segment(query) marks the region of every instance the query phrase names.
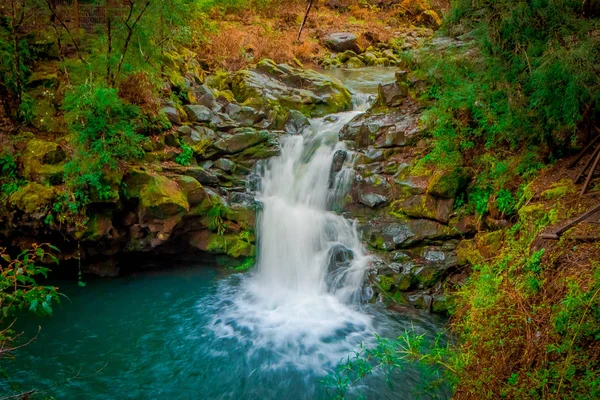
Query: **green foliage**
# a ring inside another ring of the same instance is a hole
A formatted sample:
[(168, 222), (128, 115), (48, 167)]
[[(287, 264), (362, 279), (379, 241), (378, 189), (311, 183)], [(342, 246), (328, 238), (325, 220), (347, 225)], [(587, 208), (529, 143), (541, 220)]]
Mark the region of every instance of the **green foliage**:
[(175, 158), (175, 162), (183, 166), (188, 166), (191, 164), (194, 154), (193, 148), (186, 143), (183, 143), (181, 146), (182, 152)]
[(474, 42), (460, 48), (447, 50), (440, 54), (423, 54), (417, 58), (419, 73), (430, 81), (430, 87), (424, 98), (433, 102), (423, 117), (434, 140), (433, 150), (420, 162), (451, 166), (466, 164), (474, 168), (476, 178), (469, 192), (467, 207), (481, 214), (491, 209), (491, 204), (485, 204), (485, 198), (496, 201), (496, 208), (508, 216), (515, 211), (513, 198), (520, 183), (527, 183), (544, 164), (564, 154), (566, 149), (574, 140), (577, 126), (586, 110), (589, 118), (600, 116), (600, 83), (597, 78), (597, 66), (600, 62), (600, 41), (588, 34), (600, 28), (599, 19), (582, 19), (582, 1), (522, 0), (459, 0), (454, 3), (447, 27), (454, 25), (473, 30)]
[(18, 169), (13, 154), (6, 148), (4, 152), (0, 157), (0, 202), (3, 202), (7, 200), (8, 196), (17, 191), (19, 187), (23, 185), (24, 183), (23, 179), (18, 176)]
[(326, 388), (328, 395), (336, 399), (344, 399), (351, 392), (355, 396), (360, 382), (377, 371), (381, 371), (385, 373), (387, 383), (393, 387), (394, 383), (391, 379), (392, 373), (397, 370), (403, 370), (408, 366), (419, 369), (421, 380), (415, 390), (414, 395), (430, 398), (437, 398), (436, 391), (450, 382), (448, 372), (452, 372), (454, 367), (448, 364), (449, 354), (449, 348), (441, 336), (439, 336), (433, 340), (422, 334), (417, 334), (414, 329), (406, 330), (402, 336), (391, 340), (376, 336), (377, 344), (369, 348), (361, 345), (360, 350), (340, 362), (334, 371), (324, 378), (321, 382)]
[(216, 231), (220, 236), (224, 235), (226, 227), (224, 220), (227, 211), (227, 207), (223, 204), (217, 203), (210, 209), (207, 215), (209, 220), (208, 224), (208, 228), (212, 231)]
[(64, 104), (65, 117), (75, 135), (75, 154), (72, 161), (68, 163), (65, 169), (67, 174), (67, 184), (72, 192), (64, 195), (62, 206), (66, 205), (68, 211), (75, 213), (90, 202), (92, 195), (100, 200), (110, 200), (114, 195), (109, 176), (119, 170), (121, 162), (143, 157), (142, 143), (147, 139), (136, 132), (141, 120), (141, 114), (139, 108), (120, 99), (116, 89), (103, 86), (84, 85), (77, 87), (66, 96)]
[(31, 249), (22, 252), (14, 258), (10, 256), (5, 248), (0, 248), (0, 349), (0, 357), (9, 355), (12, 349), (10, 344), (16, 339), (17, 335), (11, 327), (17, 312), (29, 311), (41, 316), (52, 316), (52, 304), (58, 302), (57, 288), (50, 286), (41, 286), (35, 281), (38, 276), (47, 277), (48, 268), (37, 265), (38, 263), (51, 261), (58, 263), (58, 259), (51, 253), (59, 250), (48, 244), (37, 245), (33, 244)]

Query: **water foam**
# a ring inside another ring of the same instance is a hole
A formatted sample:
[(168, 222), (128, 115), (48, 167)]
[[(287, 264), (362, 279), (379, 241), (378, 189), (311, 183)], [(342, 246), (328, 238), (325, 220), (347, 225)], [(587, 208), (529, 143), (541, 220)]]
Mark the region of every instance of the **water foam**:
[[(282, 155), (269, 161), (262, 172), (262, 188), (257, 198), (263, 205), (258, 223), (259, 253), (256, 270), (251, 274), (242, 278), (238, 286), (224, 282), (219, 289), (219, 310), (210, 327), (220, 337), (236, 338), (241, 343), (252, 345), (247, 357), (270, 352), (277, 355), (270, 367), (292, 364), (297, 368), (320, 369), (330, 367), (350, 352), (361, 342), (370, 339), (374, 331), (371, 317), (361, 311), (358, 301), (362, 294), (364, 276), (369, 259), (362, 245), (354, 223), (328, 210), (329, 198), (342, 195), (334, 191), (347, 189), (351, 169), (347, 167), (338, 174), (335, 184), (330, 188), (330, 171), (335, 151), (344, 150), (344, 144), (338, 141), (339, 130), (360, 111), (336, 114), (337, 121), (329, 122), (325, 119), (315, 119), (304, 135), (282, 137)], [(338, 247), (353, 255), (341, 268), (331, 268), (332, 253)]]

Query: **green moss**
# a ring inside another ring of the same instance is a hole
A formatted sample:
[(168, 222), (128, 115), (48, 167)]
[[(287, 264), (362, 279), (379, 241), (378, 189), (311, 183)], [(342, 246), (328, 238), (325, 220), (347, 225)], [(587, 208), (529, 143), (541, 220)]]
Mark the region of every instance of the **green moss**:
[(540, 194), (542, 197), (550, 200), (554, 199), (558, 199), (567, 196), (567, 195), (576, 193), (576, 188), (574, 182), (570, 179), (561, 179), (561, 180), (549, 186), (551, 187)]
[(35, 212), (38, 213), (50, 208), (57, 193), (54, 188), (34, 182), (30, 182), (9, 196), (9, 202), (23, 212), (30, 214)]
[(189, 211), (189, 205), (186, 197), (184, 193), (177, 183), (163, 176), (156, 175), (139, 191), (140, 205), (145, 214), (156, 218), (163, 219), (184, 212)]
[(394, 279), (391, 277), (385, 276), (382, 276), (378, 277), (379, 282), (379, 287), (386, 292), (390, 292), (394, 284)]

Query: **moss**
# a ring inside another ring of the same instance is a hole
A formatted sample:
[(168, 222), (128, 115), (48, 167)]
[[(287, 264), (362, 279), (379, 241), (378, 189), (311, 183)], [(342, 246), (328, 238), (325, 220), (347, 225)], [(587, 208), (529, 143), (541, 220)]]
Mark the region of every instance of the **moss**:
[(445, 171), (437, 172), (430, 181), (428, 187), (428, 192), (432, 195), (443, 198), (448, 199), (454, 198), (467, 187), (470, 179), (466, 169), (462, 168), (455, 168), (449, 171)]
[(9, 202), (22, 211), (29, 214), (42, 212), (46, 209), (49, 209), (56, 195), (56, 191), (54, 188), (34, 182), (30, 182), (9, 196)]
[(61, 147), (55, 143), (38, 139), (31, 139), (28, 143), (21, 157), (21, 162), (23, 166), (23, 176), (29, 180), (34, 180), (40, 183), (45, 183), (56, 184), (62, 182), (64, 171), (64, 161), (67, 155)]
[(234, 258), (247, 257), (255, 257), (256, 249), (254, 245), (242, 239), (238, 235), (232, 234), (220, 235), (216, 233), (211, 233), (208, 239), (208, 243), (206, 248), (207, 252), (225, 254)]
[(570, 194), (576, 194), (576, 188), (574, 182), (570, 179), (561, 179), (561, 180), (551, 185), (550, 188), (540, 194), (542, 197), (549, 200), (558, 199), (566, 196)]
[(144, 213), (156, 218), (163, 219), (189, 210), (189, 205), (186, 196), (177, 183), (163, 176), (154, 176), (141, 190), (139, 193), (141, 207)]
[(379, 277), (378, 278), (379, 282), (379, 287), (383, 290), (387, 292), (390, 292), (394, 284), (394, 279), (391, 277), (385, 276), (381, 276)]
[(399, 291), (405, 291), (409, 290), (412, 285), (413, 277), (409, 274), (400, 274), (396, 276), (394, 280), (394, 284)]

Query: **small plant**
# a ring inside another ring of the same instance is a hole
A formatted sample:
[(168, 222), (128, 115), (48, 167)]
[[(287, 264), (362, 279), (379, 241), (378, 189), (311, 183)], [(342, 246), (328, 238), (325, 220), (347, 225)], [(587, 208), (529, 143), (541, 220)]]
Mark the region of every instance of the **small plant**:
[(191, 146), (190, 147), (187, 143), (183, 143), (181, 146), (182, 151), (181, 152), (175, 159), (175, 161), (179, 164), (183, 166), (190, 166), (194, 155), (194, 151)]
[(4, 154), (0, 156), (0, 201), (5, 201), (11, 194), (15, 192), (24, 184), (24, 180), (18, 177), (18, 169), (13, 154), (7, 150), (6, 150)]
[(220, 203), (215, 205), (209, 210), (208, 215), (209, 221), (208, 226), (210, 230), (215, 231), (221, 236), (223, 236), (225, 231), (226, 227), (224, 220), (224, 218), (226, 211), (226, 207)]

